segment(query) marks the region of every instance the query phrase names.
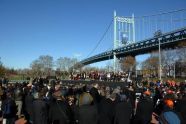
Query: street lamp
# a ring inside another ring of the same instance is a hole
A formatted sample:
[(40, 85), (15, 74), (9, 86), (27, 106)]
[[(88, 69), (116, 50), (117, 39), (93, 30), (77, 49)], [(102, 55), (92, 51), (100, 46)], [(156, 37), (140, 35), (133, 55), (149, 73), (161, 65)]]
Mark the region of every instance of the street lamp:
[(174, 63), (174, 80), (175, 78), (175, 61)]
[(160, 40), (158, 40), (159, 42), (159, 79), (161, 83), (161, 75), (162, 77), (161, 70), (161, 51), (160, 44), (161, 46)]

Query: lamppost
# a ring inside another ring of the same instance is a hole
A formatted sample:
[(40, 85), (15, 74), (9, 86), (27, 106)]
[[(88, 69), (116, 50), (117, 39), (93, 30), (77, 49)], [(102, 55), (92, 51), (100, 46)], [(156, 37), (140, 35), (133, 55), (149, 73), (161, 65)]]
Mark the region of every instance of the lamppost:
[(158, 40), (159, 42), (159, 77), (160, 83), (162, 79), (161, 78), (162, 74), (161, 73), (161, 49), (160, 44), (161, 46), (160, 40)]
[(174, 80), (175, 78), (175, 61), (174, 63)]

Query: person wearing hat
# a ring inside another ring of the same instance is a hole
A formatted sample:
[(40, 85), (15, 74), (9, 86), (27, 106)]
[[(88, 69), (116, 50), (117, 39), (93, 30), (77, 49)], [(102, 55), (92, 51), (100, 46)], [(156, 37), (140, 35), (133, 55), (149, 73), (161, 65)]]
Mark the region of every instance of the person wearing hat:
[(174, 110), (174, 101), (171, 99), (164, 98), (164, 109), (159, 118), (160, 124), (185, 124), (181, 121), (183, 121), (182, 118), (179, 113)]
[(150, 123), (152, 117), (153, 109), (153, 101), (150, 97), (151, 94), (150, 91), (146, 90), (148, 91), (146, 91), (143, 93), (143, 97), (141, 97), (137, 105), (135, 118), (134, 120), (134, 124), (146, 124)]

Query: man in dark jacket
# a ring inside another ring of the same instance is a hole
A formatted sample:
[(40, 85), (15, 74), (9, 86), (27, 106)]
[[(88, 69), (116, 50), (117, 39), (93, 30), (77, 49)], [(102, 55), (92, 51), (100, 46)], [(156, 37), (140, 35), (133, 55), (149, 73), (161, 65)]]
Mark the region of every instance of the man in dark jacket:
[(3, 117), (4, 118), (6, 119), (6, 124), (14, 124), (15, 122), (17, 110), (17, 107), (15, 102), (12, 98), (12, 95), (10, 91), (7, 91), (6, 96), (8, 97), (2, 102), (2, 106), (0, 107), (2, 107)]
[(33, 103), (33, 109), (32, 107), (33, 111), (33, 124), (48, 124), (48, 107), (46, 103), (43, 99), (44, 94), (41, 90), (38, 94), (38, 99), (36, 99)]
[(178, 101), (175, 107), (175, 110), (180, 113), (183, 119), (183, 124), (186, 124), (186, 95), (184, 96), (183, 97), (183, 98), (179, 100)]
[(73, 122), (74, 121), (73, 116), (72, 110), (71, 109), (67, 102), (65, 101), (62, 95), (60, 89), (58, 92), (57, 90), (54, 94), (54, 97), (57, 99), (51, 103), (49, 111), (49, 120), (50, 124), (69, 124)]
[(135, 118), (134, 123), (137, 124), (147, 124), (151, 121), (153, 109), (153, 101), (150, 97), (150, 93), (151, 92), (147, 91), (145, 92), (144, 92), (143, 96), (139, 101), (137, 106)]
[(94, 104), (96, 104), (96, 105), (100, 102), (101, 98), (99, 93), (98, 90), (98, 84), (93, 84), (93, 86), (90, 90), (90, 94), (92, 95)]
[(159, 119), (160, 123), (162, 124), (166, 123), (164, 124), (186, 124), (182, 122), (182, 116), (174, 110), (174, 104), (173, 100), (169, 99), (164, 99), (164, 107), (163, 111), (160, 116)]
[(23, 108), (25, 107), (25, 113), (24, 113), (26, 118), (28, 122), (32, 123), (33, 119), (33, 111), (32, 107), (33, 109), (33, 104), (34, 98), (29, 89), (26, 89), (30, 91), (26, 91), (25, 96), (26, 94), (25, 99), (24, 101), (25, 105)]
[(102, 99), (98, 107), (98, 111), (99, 115), (98, 120), (98, 124), (113, 124), (114, 120), (114, 115), (115, 101), (114, 101), (116, 97), (116, 94), (110, 94), (112, 95), (108, 98), (102, 98)]
[(80, 97), (81, 99), (81, 104), (78, 110), (77, 115), (79, 123), (80, 124), (97, 124), (98, 114), (96, 105), (91, 105), (93, 99), (89, 93), (83, 93), (83, 95), (82, 93)]
[(114, 124), (130, 124), (130, 121), (132, 113), (132, 105), (124, 99), (120, 99), (122, 100), (120, 102), (116, 104), (115, 111)]

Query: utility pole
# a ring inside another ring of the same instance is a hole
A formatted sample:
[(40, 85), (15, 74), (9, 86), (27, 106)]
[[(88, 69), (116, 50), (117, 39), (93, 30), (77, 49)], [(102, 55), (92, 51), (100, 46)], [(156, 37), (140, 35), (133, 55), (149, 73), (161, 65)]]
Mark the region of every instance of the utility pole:
[[(116, 37), (117, 30), (116, 23), (117, 25), (116, 20), (117, 22), (116, 15), (116, 11), (114, 11), (114, 51), (117, 47), (117, 35)], [(113, 55), (114, 55), (114, 63), (113, 61), (114, 69), (114, 74), (116, 71), (116, 64), (117, 60), (116, 53), (115, 51)]]
[(161, 71), (161, 44), (159, 39), (158, 38), (159, 44), (159, 79), (161, 83), (162, 78), (160, 77), (162, 76)]

